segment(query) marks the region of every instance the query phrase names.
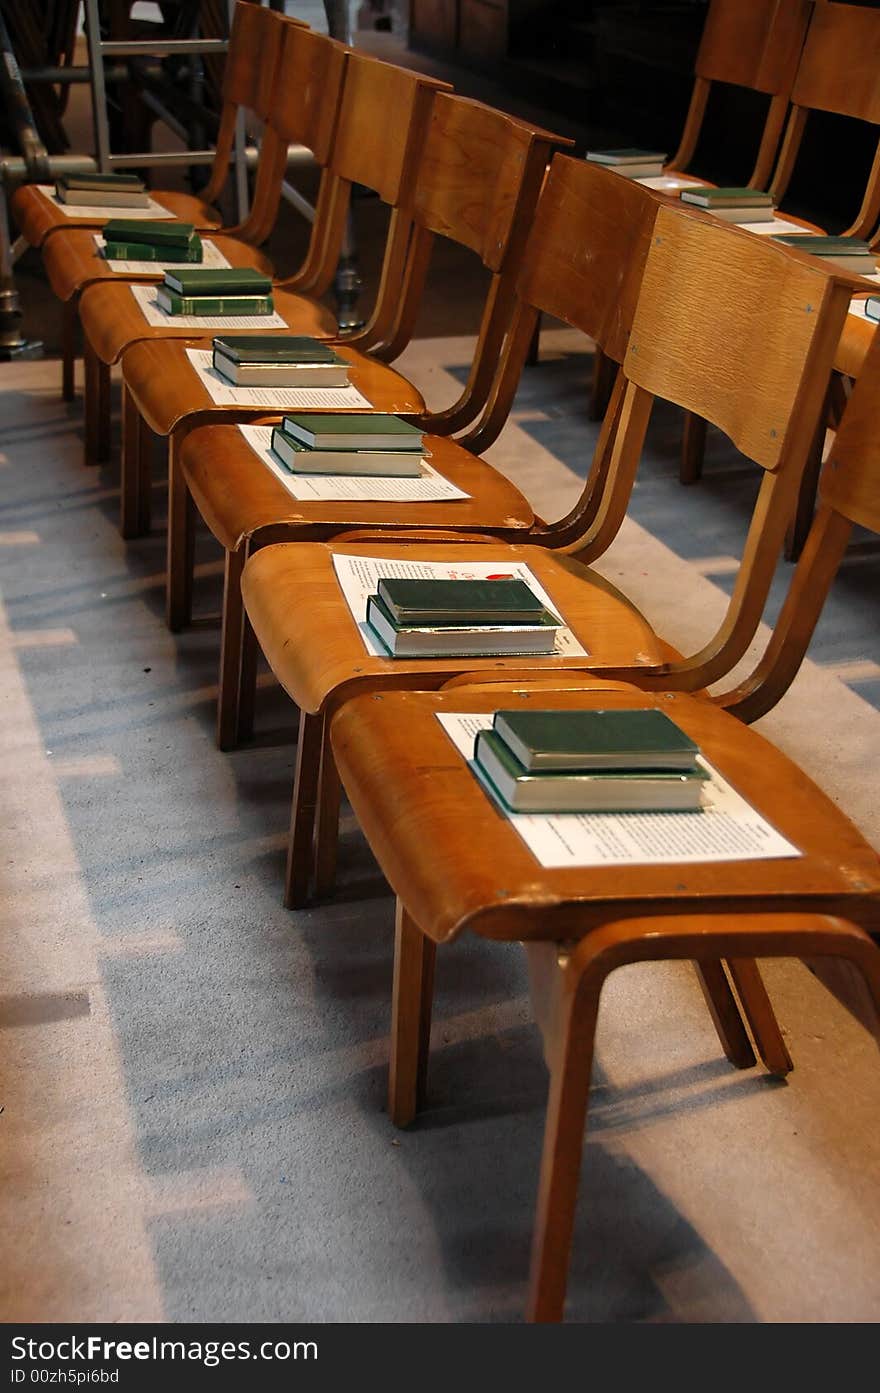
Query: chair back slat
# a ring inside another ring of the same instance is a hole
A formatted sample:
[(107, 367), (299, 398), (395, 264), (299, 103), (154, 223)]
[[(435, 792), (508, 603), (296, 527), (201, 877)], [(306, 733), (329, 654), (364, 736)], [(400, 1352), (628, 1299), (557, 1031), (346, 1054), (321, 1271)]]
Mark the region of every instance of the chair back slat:
[(878, 402), (880, 398), (880, 333), (874, 335), (861, 372), (847, 404), (822, 477), (820, 488), (821, 501), (852, 522), (880, 534), (880, 430), (878, 426)]
[(835, 277), (824, 268), (734, 227), (665, 206), (658, 211), (624, 366), (628, 379), (716, 425), (730, 437), (741, 452), (766, 469), (775, 471), (785, 454), (790, 429), (799, 425), (795, 409), (804, 381), (804, 369)]
[(306, 29), (301, 21), (290, 19), (265, 7), (239, 0), (234, 12), (223, 80), (223, 101), (250, 110), (262, 120), (266, 119), (272, 99), (278, 62), (285, 33), (289, 28)]
[(809, 0), (712, 0), (707, 15), (695, 65), (697, 77), (739, 86), (772, 96), (789, 92), (795, 75), (812, 8)]
[(594, 339), (605, 355), (619, 364), (623, 360), (655, 219), (664, 199), (649, 189), (588, 161), (555, 155), (535, 215), (517, 285), (520, 300), (567, 323)]
[(384, 202), (393, 207), (411, 199), (419, 152), (423, 145), (435, 93), (449, 89), (449, 85), (413, 71), (358, 53), (348, 53), (343, 94), (330, 162), (332, 173), (349, 182), (361, 184), (375, 191)]
[[(538, 194), (551, 147), (567, 143), (560, 138), (476, 101), (450, 94), (439, 93), (433, 104), (426, 141), (419, 162), (413, 212), (416, 223), (429, 231), (447, 237), (475, 252), (490, 270), (500, 271), (515, 235), (522, 230), (519, 219), (528, 216)], [(536, 144), (542, 151), (532, 178), (526, 177)]]
[(301, 144), (313, 152), (317, 165), (324, 166), (327, 162), (338, 115), (340, 95), (347, 52), (345, 46), (324, 35), (297, 25), (285, 32), (278, 72), (279, 78), (267, 110), (266, 123), (280, 141), (289, 144)]
[(813, 110), (822, 110), (880, 124), (880, 10), (839, 3), (817, 3), (815, 7), (792, 91), (792, 103)]

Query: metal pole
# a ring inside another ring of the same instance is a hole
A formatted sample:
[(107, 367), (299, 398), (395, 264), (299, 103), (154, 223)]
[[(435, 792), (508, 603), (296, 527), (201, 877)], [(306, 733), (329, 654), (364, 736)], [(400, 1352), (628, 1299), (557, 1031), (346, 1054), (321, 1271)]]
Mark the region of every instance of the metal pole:
[[(363, 326), (364, 321), (357, 308), (362, 282), (357, 267), (356, 244), (352, 214), (349, 212), (340, 256), (334, 281), (334, 292), (337, 304), (337, 322), (341, 333), (352, 333)], [(354, 0), (323, 0), (330, 36), (352, 46), (354, 37), (352, 14)]]

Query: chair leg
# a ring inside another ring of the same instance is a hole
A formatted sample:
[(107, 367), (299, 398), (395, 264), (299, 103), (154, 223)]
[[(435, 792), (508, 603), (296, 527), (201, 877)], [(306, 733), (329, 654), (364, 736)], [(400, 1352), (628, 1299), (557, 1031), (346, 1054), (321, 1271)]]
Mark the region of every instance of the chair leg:
[(236, 746), (239, 729), (239, 703), (242, 655), (242, 638), (244, 609), (241, 592), (241, 575), (245, 550), (241, 549), (225, 552), (224, 585), (221, 622), (221, 647), (217, 713), (216, 740), (220, 750), (230, 750)]
[(394, 1126), (403, 1127), (411, 1123), (424, 1100), (428, 1061), (436, 951), (436, 944), (421, 932), (398, 899), (396, 912), (390, 1065), (388, 1087), (388, 1111)]
[(536, 320), (534, 329), (530, 343), (527, 351), (526, 360), (527, 366), (533, 366), (537, 364), (539, 360), (541, 321), (541, 314), (539, 313)]
[(595, 963), (573, 981), (565, 982), (561, 1008), (562, 1014), (551, 1073), (532, 1247), (527, 1319), (539, 1323), (559, 1322), (563, 1317), (570, 1253), (574, 1225), (597, 1017), (605, 970)]
[(123, 383), (122, 396), (122, 438), (120, 506), (120, 534), (126, 541), (145, 535), (150, 531), (152, 508), (152, 473), (151, 468), (152, 434), (143, 419), (129, 389)]
[(78, 298), (74, 296), (62, 303), (62, 378), (61, 395), (64, 402), (74, 401), (75, 389), (75, 365), (78, 321)]
[(180, 462), (176, 433), (171, 434), (168, 444), (168, 464), (169, 468), (166, 595), (166, 622), (171, 632), (179, 632), (191, 622), (194, 555), (195, 509)]
[(707, 1006), (726, 1057), (736, 1068), (745, 1069), (755, 1065), (756, 1059), (735, 999), (721, 961), (694, 963)]
[(242, 619), (242, 650), (239, 689), (238, 722), (237, 740), (239, 743), (253, 737), (258, 659), (258, 646), (257, 639), (245, 612)]
[(100, 424), (102, 412), (105, 406), (106, 382), (107, 368), (101, 362), (87, 340), (83, 345), (84, 387), (83, 407), (84, 411), (84, 452), (83, 461), (85, 465), (92, 466), (100, 463), (102, 442)]
[(760, 1056), (769, 1072), (779, 1076), (786, 1076), (794, 1067), (757, 964), (753, 959), (729, 959), (726, 964), (739, 997)]
[(301, 711), (292, 806), (283, 904), (290, 909), (302, 908), (307, 904), (313, 857), (313, 840), (323, 735), (324, 719), (323, 714), (312, 714)]
[(318, 899), (328, 898), (332, 893), (335, 883), (339, 829), (339, 817), (341, 798), (341, 783), (329, 740), (329, 723), (326, 723), (324, 744), (322, 751), (315, 839), (315, 894)]
[(831, 407), (831, 394), (829, 390), (821, 415), (818, 427), (809, 451), (801, 479), (794, 514), (786, 534), (784, 554), (787, 561), (796, 562), (799, 558), (814, 516), (819, 479), (822, 468), (826, 429)]
[(687, 485), (697, 482), (702, 475), (707, 433), (707, 421), (691, 412), (685, 412), (684, 417), (679, 477), (681, 483)]
[(617, 375), (618, 365), (604, 354), (597, 346), (594, 355), (592, 388), (590, 406), (590, 418), (595, 421), (602, 421), (605, 416)]

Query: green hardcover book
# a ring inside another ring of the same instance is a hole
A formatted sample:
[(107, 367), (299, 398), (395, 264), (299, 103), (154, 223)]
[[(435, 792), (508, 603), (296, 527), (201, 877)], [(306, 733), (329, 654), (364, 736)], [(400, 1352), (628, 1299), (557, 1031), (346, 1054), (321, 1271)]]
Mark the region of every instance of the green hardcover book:
[(171, 315), (216, 316), (250, 316), (272, 314), (274, 307), (272, 295), (260, 296), (235, 295), (223, 296), (182, 296), (161, 285), (156, 290), (156, 300), (160, 307)]
[(429, 625), (470, 623), (517, 624), (533, 622), (546, 612), (543, 603), (523, 580), (516, 578), (487, 580), (429, 579), (380, 577), (377, 582), (377, 593), (392, 622), (399, 625)]
[(123, 260), (186, 263), (198, 263), (202, 261), (203, 251), (201, 240), (195, 233), (190, 243), (187, 247), (173, 245), (161, 246), (146, 243), (105, 241), (103, 254), (106, 260)]
[(880, 322), (880, 297), (876, 296), (871, 296), (866, 300), (865, 307), (865, 313), (868, 319), (878, 322)]
[(138, 192), (146, 190), (143, 182), (137, 175), (121, 173), (104, 173), (97, 172), (82, 174), (60, 174), (57, 179), (56, 183), (66, 189), (102, 191), (117, 189)]
[(688, 771), (694, 768), (699, 746), (660, 709), (557, 710), (501, 709), (494, 714), (493, 728), (524, 771), (564, 771), (598, 769), (658, 769)]
[(188, 297), (209, 296), (219, 297), (234, 295), (267, 296), (273, 291), (271, 278), (252, 267), (229, 267), (217, 268), (193, 267), (166, 271), (164, 280), (167, 287), (177, 294)]
[(329, 344), (313, 338), (280, 333), (275, 335), (215, 336), (213, 340), (214, 353), (228, 357), (234, 364), (317, 364), (334, 365), (349, 364)]
[(312, 448), (331, 449), (397, 449), (414, 451), (423, 445), (423, 430), (395, 416), (383, 413), (334, 413), (299, 413), (285, 415), (282, 425), (286, 433)]
[(844, 236), (825, 236), (806, 234), (774, 234), (772, 240), (784, 245), (828, 261), (840, 268), (858, 274), (872, 274), (877, 267), (868, 243), (860, 239)]
[(705, 769), (697, 767), (686, 773), (665, 771), (625, 770), (602, 772), (524, 772), (506, 745), (492, 729), (478, 732), (475, 745), (474, 764), (483, 781), (497, 797), (505, 809), (516, 813), (667, 812), (697, 811), (701, 808), (703, 791), (709, 777)]
[(679, 196), (681, 201), (710, 209), (741, 206), (772, 207), (774, 202), (768, 193), (748, 187), (724, 187), (714, 188), (701, 186), (691, 189), (682, 189)]
[(194, 234), (194, 226), (189, 223), (148, 219), (135, 219), (113, 218), (105, 222), (102, 232), (105, 240), (122, 243), (146, 243), (159, 246), (188, 246)]
[(513, 656), (533, 654), (547, 654), (553, 651), (559, 620), (543, 608), (540, 615), (526, 624), (496, 624), (462, 621), (435, 625), (403, 626), (392, 622), (378, 595), (368, 596), (367, 625), (385, 651), (392, 657), (446, 657)]
[(593, 162), (615, 166), (620, 166), (645, 163), (664, 164), (667, 158), (667, 153), (632, 147), (595, 151), (587, 151), (586, 159)]
[[(335, 451), (313, 450), (289, 436), (277, 425), (272, 431), (270, 448), (279, 460), (291, 473), (351, 476), (404, 477), (420, 477), (423, 472), (423, 454), (418, 451)], [(316, 375), (339, 372), (338, 368), (307, 364), (292, 368), (289, 364), (286, 370), (307, 374), (297, 385), (330, 386), (339, 385), (332, 381), (316, 380)], [(292, 379), (284, 384), (291, 385)]]

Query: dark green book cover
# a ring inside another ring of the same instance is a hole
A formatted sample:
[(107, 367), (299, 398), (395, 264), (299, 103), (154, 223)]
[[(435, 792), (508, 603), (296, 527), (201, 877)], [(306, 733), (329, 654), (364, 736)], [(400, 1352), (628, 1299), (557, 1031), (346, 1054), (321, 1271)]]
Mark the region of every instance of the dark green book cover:
[(138, 176), (120, 173), (94, 173), (90, 174), (62, 174), (58, 176), (56, 183), (64, 188), (84, 191), (93, 190), (98, 192), (116, 189), (133, 192), (145, 192), (145, 185)]
[(594, 162), (612, 164), (646, 163), (650, 162), (663, 163), (667, 158), (667, 153), (631, 147), (587, 152), (586, 159)]
[(479, 775), (510, 811), (526, 813), (645, 812), (697, 811), (701, 808), (703, 789), (709, 778), (708, 772), (698, 765), (686, 772), (636, 769), (525, 772), (495, 730), (480, 730), (475, 741), (474, 765)]
[(558, 710), (515, 709), (495, 712), (493, 728), (525, 771), (534, 770), (622, 769), (641, 768), (687, 770), (692, 768), (700, 747), (660, 709)]
[(155, 245), (189, 245), (194, 234), (194, 228), (192, 224), (180, 222), (145, 219), (112, 218), (105, 223), (102, 230), (105, 240), (119, 242), (149, 243)]
[(377, 593), (392, 621), (398, 626), (480, 623), (506, 623), (517, 624), (537, 622), (546, 611), (544, 605), (525, 582), (519, 579), (478, 580), (391, 578), (379, 577), (377, 584)]
[(740, 205), (762, 207), (773, 206), (773, 200), (768, 193), (748, 187), (721, 187), (717, 188), (700, 187), (693, 189), (684, 189), (680, 191), (680, 200), (693, 203), (699, 206), (716, 207), (735, 207)]
[(323, 365), (336, 365), (347, 363), (331, 346), (317, 339), (286, 334), (277, 335), (215, 336), (213, 342), (214, 352), (222, 354), (236, 364), (258, 364), (313, 363)]
[(785, 234), (773, 234), (772, 240), (815, 255), (826, 256), (835, 254), (865, 256), (871, 259), (871, 249), (866, 241), (849, 236), (828, 236), (808, 234)]
[(159, 246), (147, 243), (115, 242), (105, 241), (104, 256), (106, 260), (135, 260), (165, 262), (200, 263), (203, 256), (202, 242), (195, 233), (191, 242), (187, 247), (173, 245)]
[(226, 267), (222, 268), (188, 267), (165, 272), (165, 284), (177, 293), (188, 297), (242, 295), (269, 295), (272, 290), (271, 278), (251, 267)]
[[(433, 630), (510, 626), (516, 628), (533, 625), (558, 627), (559, 619), (538, 602), (537, 608), (523, 611), (512, 617), (508, 614), (502, 614), (495, 610), (490, 614), (485, 610), (470, 608), (459, 610), (448, 609), (438, 613), (421, 610), (413, 616), (408, 613), (401, 617), (384, 600), (380, 592), (370, 598), (369, 603), (396, 632), (405, 632), (428, 629)], [(452, 585), (469, 584), (465, 582), (451, 581)]]
[(414, 450), (422, 446), (423, 430), (396, 416), (384, 413), (311, 413), (287, 414), (282, 422), (285, 432), (313, 448), (359, 449), (401, 449)]
[(869, 319), (880, 322), (880, 297), (876, 296), (871, 296), (866, 300), (865, 311), (866, 315)]

